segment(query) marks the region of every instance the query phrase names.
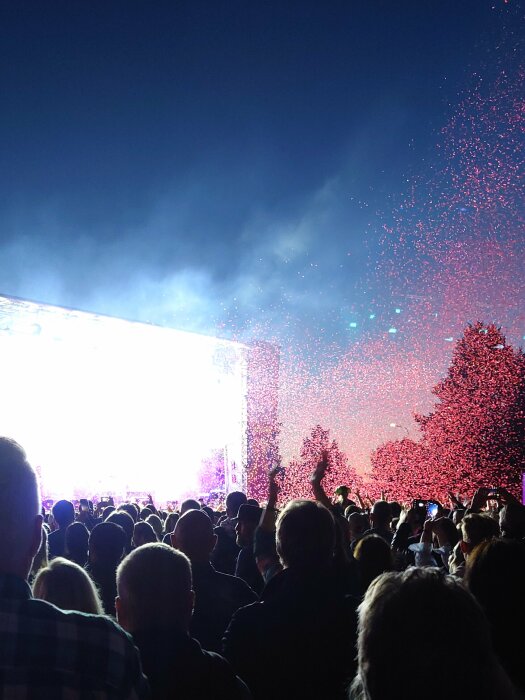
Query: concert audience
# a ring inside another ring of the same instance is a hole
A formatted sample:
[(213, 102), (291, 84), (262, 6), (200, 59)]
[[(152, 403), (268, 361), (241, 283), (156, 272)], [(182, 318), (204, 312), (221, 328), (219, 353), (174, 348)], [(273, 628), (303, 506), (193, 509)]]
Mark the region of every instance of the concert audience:
[(199, 642), (190, 636), (189, 631), (194, 600), (190, 562), (185, 555), (164, 544), (158, 543), (145, 545), (135, 550), (123, 560), (118, 569), (117, 576), (118, 597), (116, 602), (118, 622), (131, 634), (140, 651), (143, 665), (152, 689), (152, 700), (164, 700), (171, 697), (183, 700), (198, 698), (213, 700), (247, 700), (251, 697), (246, 686), (235, 674), (226, 660), (217, 654), (203, 650)]
[[(0, 438), (0, 697), (143, 698), (147, 686), (131, 639), (103, 614), (117, 616), (120, 624), (133, 635), (156, 698), (342, 698), (350, 696), (364, 700), (407, 698), (525, 697), (525, 671), (519, 641), (525, 627), (525, 508), (504, 489), (497, 489), (497, 510), (494, 501), (495, 489), (478, 489), (470, 503), (450, 494), (451, 511), (434, 502), (416, 500), (406, 509), (384, 497), (366, 506), (357, 490), (355, 504), (347, 487), (339, 487), (331, 499), (322, 486), (330, 461), (324, 452), (310, 479), (313, 500), (290, 501), (279, 511), (279, 468), (270, 471), (266, 506), (235, 491), (226, 497), (226, 513), (215, 512), (201, 499), (185, 499), (177, 513), (155, 507), (150, 495), (143, 506), (103, 497), (97, 507), (82, 498), (76, 518), (73, 503), (63, 499), (53, 505), (49, 537), (50, 564), (47, 555), (48, 526), (39, 514), (36, 479), (21, 447), (9, 439)], [(359, 641), (357, 645), (357, 607), (359, 611)], [(33, 581), (33, 599), (26, 581)]]

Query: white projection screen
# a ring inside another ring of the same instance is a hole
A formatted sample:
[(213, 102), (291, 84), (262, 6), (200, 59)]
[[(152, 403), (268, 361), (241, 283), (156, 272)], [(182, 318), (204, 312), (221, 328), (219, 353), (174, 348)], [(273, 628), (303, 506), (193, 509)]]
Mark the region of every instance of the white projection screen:
[(0, 433), (18, 440), (40, 475), (44, 498), (73, 498), (109, 495), (124, 497), (133, 492), (149, 492), (161, 503), (217, 490), (245, 489), (246, 455), (246, 381), (248, 348), (242, 344), (156, 326), (0, 296)]

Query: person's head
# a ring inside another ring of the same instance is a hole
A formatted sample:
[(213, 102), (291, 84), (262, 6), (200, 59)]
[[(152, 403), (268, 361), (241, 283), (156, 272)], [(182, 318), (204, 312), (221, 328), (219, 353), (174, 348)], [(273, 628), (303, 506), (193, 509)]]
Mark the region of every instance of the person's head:
[(59, 500), (53, 505), (52, 510), (53, 516), (60, 529), (68, 528), (66, 527), (75, 521), (75, 511), (73, 503), (67, 500)]
[(129, 512), (120, 509), (110, 514), (106, 521), (120, 525), (123, 529), (126, 535), (126, 544), (125, 549), (127, 554), (131, 549), (134, 527), (134, 522)]
[(164, 534), (172, 533), (174, 530), (176, 525), (179, 518), (179, 514), (174, 512), (170, 512), (167, 517), (164, 524)]
[(146, 520), (147, 523), (151, 525), (155, 532), (159, 541), (162, 537), (163, 531), (163, 526), (161, 518), (155, 514), (151, 514)]
[(89, 563), (100, 565), (116, 568), (124, 553), (126, 542), (126, 536), (122, 526), (109, 522), (104, 522), (95, 526), (90, 534), (89, 541)]
[(520, 641), (525, 627), (525, 606), (523, 602), (523, 592), (525, 588), (525, 544), (517, 540), (501, 538), (482, 541), (473, 551), (468, 558), (466, 566), (465, 579), (466, 584), (482, 608), (490, 624), (493, 642), (502, 664), (509, 674), (519, 685), (522, 690), (525, 685), (525, 674), (523, 670), (523, 655)]
[(460, 525), (462, 537), (460, 544), (463, 553), (466, 559), (476, 546), (485, 540), (499, 537), (499, 526), (495, 519), (487, 514), (472, 513), (463, 518)]
[(525, 506), (518, 503), (513, 502), (504, 506), (499, 513), (500, 527), (502, 536), (508, 538), (521, 539), (521, 540), (525, 539)]
[(209, 518), (203, 511), (195, 510), (189, 510), (177, 522), (174, 532), (171, 537), (172, 546), (181, 551), (194, 563), (201, 563), (208, 562), (210, 555), (216, 544), (217, 538), (213, 531), (213, 525)]
[(210, 519), (210, 520), (214, 525), (215, 521), (215, 514), (212, 508), (208, 506), (202, 506), (201, 511), (207, 514)]
[(27, 460), (25, 452), (19, 444), (8, 438), (0, 436), (0, 571), (14, 574), (22, 578), (27, 578), (31, 568), (33, 560), (41, 545), (43, 520), (40, 510), (40, 497), (36, 474)]
[(109, 506), (104, 507), (102, 511), (102, 520), (105, 522), (116, 509), (114, 505), (107, 505)]
[(181, 503), (180, 512), (180, 516), (184, 515), (187, 511), (196, 509), (200, 511), (201, 505), (196, 499), (187, 499)]
[(375, 501), (370, 514), (370, 520), (372, 528), (388, 530), (390, 526), (391, 514), (390, 504), (386, 501), (380, 501)]
[[(422, 697), (435, 699), (443, 697), (443, 687), (431, 681), (437, 668), (445, 670), (447, 677), (446, 696), (452, 700), (459, 700), (465, 697), (465, 686), (469, 688), (469, 698), (509, 698), (510, 686), (493, 653), (487, 622), (480, 608), (470, 593), (454, 577), (446, 575), (437, 568), (413, 568), (400, 572), (391, 572), (380, 575), (369, 587), (359, 610), (358, 655), (358, 674), (354, 685), (367, 700), (410, 700)], [(406, 659), (410, 659), (410, 673), (400, 673), (406, 666)], [(451, 629), (460, 629), (462, 634), (450, 634)]]
[(67, 527), (65, 537), (65, 550), (67, 558), (71, 559), (77, 563), (82, 565), (86, 563), (87, 559), (89, 536), (89, 531), (83, 523), (79, 522), (74, 522)]
[(350, 542), (353, 542), (361, 536), (369, 528), (369, 524), (368, 517), (364, 514), (360, 512), (353, 512), (348, 516)]
[[(468, 587), (480, 604), (493, 624), (504, 618), (516, 618), (519, 608), (525, 612), (522, 599), (525, 588), (525, 544), (519, 541), (510, 539), (493, 539), (484, 539), (472, 552), (468, 559), (465, 577), (465, 581)], [(525, 620), (524, 613), (520, 612), (521, 616)]]
[(141, 521), (145, 521), (152, 513), (153, 515), (153, 509), (148, 506), (146, 506), (141, 509), (139, 518)]
[(336, 536), (334, 518), (329, 510), (317, 502), (306, 500), (293, 500), (281, 511), (276, 524), (276, 545), (278, 554), (284, 567), (297, 570), (303, 570), (320, 569), (324, 566), (330, 565), (334, 556)]
[(157, 535), (149, 523), (142, 521), (138, 521), (134, 526), (133, 538), (132, 543), (134, 547), (140, 547), (146, 544), (154, 543), (158, 541)]
[(228, 518), (234, 518), (237, 516), (239, 509), (242, 505), (246, 503), (247, 499), (246, 495), (243, 493), (238, 491), (229, 493), (226, 498), (226, 514)]
[(260, 506), (260, 504), (258, 500), (254, 498), (247, 498), (246, 503), (246, 504), (259, 508)]
[(33, 591), (34, 597), (49, 602), (63, 610), (70, 610), (94, 614), (103, 614), (103, 608), (95, 586), (86, 571), (77, 564), (64, 558), (57, 557), (45, 568), (41, 569), (37, 575), (33, 584)]
[(393, 502), (389, 502), (390, 511), (391, 515), (391, 519), (399, 518), (403, 509), (400, 503), (399, 503), (395, 501), (391, 501)]
[(132, 503), (125, 503), (119, 506), (119, 511), (124, 511), (128, 513), (132, 519), (134, 523), (138, 520), (139, 516), (139, 509), (137, 505)]
[(235, 527), (237, 545), (241, 547), (246, 547), (253, 546), (255, 530), (259, 524), (261, 517), (262, 510), (261, 508), (245, 503), (239, 509)]
[(370, 534), (361, 539), (357, 544), (354, 552), (354, 556), (358, 564), (358, 569), (362, 590), (365, 591), (376, 577), (385, 572), (393, 570), (393, 556), (390, 547), (384, 538), (374, 534)]
[(159, 543), (143, 545), (130, 553), (120, 564), (117, 571), (117, 589), (118, 595), (116, 602), (117, 620), (128, 632), (133, 633), (144, 630), (167, 630), (187, 633), (191, 619), (194, 601), (190, 563), (185, 555), (169, 546)]

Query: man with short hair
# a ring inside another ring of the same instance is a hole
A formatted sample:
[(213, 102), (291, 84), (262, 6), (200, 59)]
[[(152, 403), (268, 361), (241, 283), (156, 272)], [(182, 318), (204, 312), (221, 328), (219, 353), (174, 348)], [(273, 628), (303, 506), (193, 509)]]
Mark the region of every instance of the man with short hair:
[(313, 501), (298, 500), (290, 502), (280, 514), (276, 526), (276, 545), (284, 570), (274, 575), (267, 584), (260, 601), (235, 612), (225, 635), (223, 649), (234, 668), (248, 685), (255, 698), (278, 700), (325, 698), (346, 700), (346, 688), (355, 670), (356, 601), (348, 598), (341, 592), (334, 564), (336, 533), (334, 517), (326, 507)]
[(246, 503), (247, 497), (243, 492), (237, 491), (228, 494), (226, 500), (226, 516), (215, 530), (217, 537), (217, 542), (211, 557), (211, 562), (216, 570), (228, 574), (234, 575), (237, 560), (240, 549), (236, 543), (236, 535), (235, 531), (236, 519), (239, 510), (242, 505)]
[(40, 513), (40, 498), (36, 475), (27, 460), (24, 450), (13, 440), (0, 437), (0, 697), (5, 698), (23, 698), (27, 700), (50, 698), (77, 700), (90, 697), (106, 700), (137, 700), (148, 697), (147, 682), (141, 671), (139, 656), (128, 635), (108, 618), (62, 611), (44, 601), (33, 599), (27, 579), (34, 557), (40, 546), (42, 534), (42, 517)]
[(264, 588), (264, 580), (258, 568), (254, 552), (254, 544), (255, 532), (261, 519), (262, 512), (262, 508), (247, 504), (242, 504), (239, 509), (235, 527), (236, 538), (236, 542), (240, 549), (237, 559), (234, 575), (244, 580), (259, 596)]
[(50, 533), (48, 539), (48, 555), (50, 559), (57, 557), (61, 557), (65, 556), (65, 540), (67, 527), (75, 521), (75, 510), (73, 505), (70, 501), (64, 500), (60, 500), (53, 505), (52, 511), (53, 517), (58, 526), (58, 529)]
[(377, 534), (387, 541), (389, 545), (392, 543), (393, 535), (394, 534), (390, 527), (391, 517), (391, 510), (390, 505), (387, 501), (381, 500), (374, 503), (369, 516), (370, 522), (372, 527), (364, 533), (365, 536), (371, 534)]
[(245, 685), (235, 674), (226, 660), (217, 654), (203, 650), (198, 641), (190, 637), (189, 630), (194, 601), (190, 562), (184, 554), (165, 544), (157, 543), (144, 545), (130, 553), (121, 563), (117, 572), (118, 595), (116, 602), (118, 622), (132, 635), (140, 651), (143, 664), (151, 685), (153, 700), (159, 700), (172, 697), (184, 700), (192, 698), (239, 699), (250, 697)]
[(190, 510), (179, 519), (171, 538), (172, 546), (184, 553), (191, 561), (193, 577), (193, 586), (195, 593), (195, 604), (190, 632), (207, 650), (220, 652), (223, 633), (228, 625), (233, 614), (240, 608), (256, 601), (257, 597), (253, 590), (240, 578), (216, 571), (210, 562), (210, 555), (216, 543), (217, 537), (214, 533), (213, 526), (205, 512), (197, 510)]

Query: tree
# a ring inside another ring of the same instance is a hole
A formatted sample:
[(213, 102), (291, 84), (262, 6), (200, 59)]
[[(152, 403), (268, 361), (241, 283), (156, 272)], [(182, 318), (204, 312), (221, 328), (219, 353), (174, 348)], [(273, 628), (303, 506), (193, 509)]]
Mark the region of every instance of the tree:
[(372, 454), (371, 459), (373, 469), (372, 476), (374, 492), (384, 492), (390, 500), (406, 501), (415, 498), (430, 498), (436, 495), (432, 490), (431, 481), (428, 477), (429, 459), (428, 450), (421, 442), (417, 442), (409, 438), (403, 438), (402, 440), (390, 441), (377, 448)]
[(372, 454), (373, 479), (392, 493), (415, 497), (427, 495), (444, 499), (448, 491), (472, 492), (480, 486), (498, 486), (507, 488), (513, 495), (519, 496), (521, 475), (525, 468), (525, 357), (522, 351), (507, 344), (504, 336), (495, 325), (479, 323), (467, 325), (463, 336), (456, 344), (451, 365), (445, 378), (434, 387), (433, 392), (439, 400), (433, 412), (426, 416), (414, 416), (421, 427), (422, 439), (417, 444), (407, 440), (386, 443)]
[(522, 351), (507, 344), (504, 336), (494, 324), (486, 325), (479, 322), (467, 326), (463, 336), (457, 343), (446, 378), (435, 386), (432, 392), (440, 399), (434, 411), (426, 417), (416, 416), (423, 433), (423, 442), (430, 452), (433, 465), (432, 474), (441, 490), (468, 488), (472, 490), (480, 486), (504, 486), (517, 496), (522, 472), (525, 468), (525, 357)]
[(357, 475), (354, 469), (349, 466), (347, 457), (339, 448), (337, 441), (330, 438), (330, 431), (317, 424), (312, 430), (309, 436), (304, 438), (299, 459), (292, 460), (287, 468), (280, 493), (280, 497), (283, 502), (295, 498), (312, 498), (312, 489), (309, 479), (321, 457), (323, 451), (327, 451), (328, 455), (329, 468), (323, 481), (323, 487), (330, 498), (338, 486), (347, 485), (353, 489), (361, 487), (361, 479)]

